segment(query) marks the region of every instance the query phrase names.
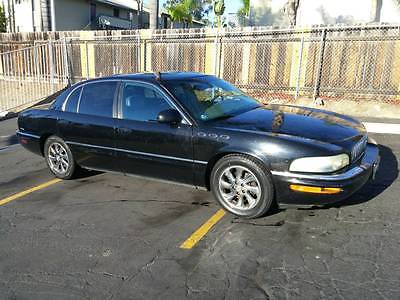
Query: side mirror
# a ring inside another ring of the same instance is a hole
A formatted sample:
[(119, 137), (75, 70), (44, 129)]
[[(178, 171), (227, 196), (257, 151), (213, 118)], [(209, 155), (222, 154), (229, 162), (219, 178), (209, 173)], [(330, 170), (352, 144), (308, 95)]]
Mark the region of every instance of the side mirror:
[(182, 117), (180, 113), (177, 110), (173, 109), (168, 109), (160, 112), (157, 117), (157, 121), (160, 123), (172, 124), (174, 125), (179, 123), (182, 121)]

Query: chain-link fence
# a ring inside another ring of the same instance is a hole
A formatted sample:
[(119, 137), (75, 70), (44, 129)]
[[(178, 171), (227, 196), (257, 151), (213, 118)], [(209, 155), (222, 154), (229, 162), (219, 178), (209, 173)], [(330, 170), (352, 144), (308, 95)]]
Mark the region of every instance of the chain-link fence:
[[(1, 85), (5, 84), (11, 86), (17, 82), (19, 89), (9, 88), (14, 96), (10, 97), (2, 95), (10, 104), (5, 105), (1, 104), (1, 110), (19, 105), (26, 101), (34, 101), (40, 96), (62, 87), (68, 82), (120, 73), (127, 73), (157, 71), (192, 71), (216, 75), (234, 84), (258, 98), (266, 102), (277, 99), (285, 101), (292, 101), (299, 97), (328, 99), (338, 101), (343, 99), (376, 101), (400, 104), (400, 26), (385, 25), (381, 26), (332, 27), (301, 29), (270, 29), (248, 28), (243, 31), (221, 31), (202, 29), (192, 31), (184, 30), (171, 30), (152, 32), (146, 31), (123, 35), (97, 36), (90, 38), (68, 38), (55, 42), (49, 42), (21, 50), (0, 54), (0, 71)], [(44, 84), (47, 88), (38, 94), (31, 91), (30, 85), (35, 87)]]

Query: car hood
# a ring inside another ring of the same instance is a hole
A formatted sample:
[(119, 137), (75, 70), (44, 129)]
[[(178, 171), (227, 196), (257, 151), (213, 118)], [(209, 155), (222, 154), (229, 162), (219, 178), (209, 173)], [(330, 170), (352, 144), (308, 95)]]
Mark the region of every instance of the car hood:
[(323, 110), (285, 105), (266, 105), (224, 120), (216, 121), (217, 126), (233, 129), (246, 130), (282, 134), (288, 135), (326, 142), (335, 142), (342, 141), (365, 134), (365, 127), (358, 121), (346, 116)]

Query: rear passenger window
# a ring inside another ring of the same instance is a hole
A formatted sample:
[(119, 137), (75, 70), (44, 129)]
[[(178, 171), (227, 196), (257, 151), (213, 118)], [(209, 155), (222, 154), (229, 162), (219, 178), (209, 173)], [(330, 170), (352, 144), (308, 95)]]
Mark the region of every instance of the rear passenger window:
[(78, 103), (82, 88), (80, 87), (71, 93), (66, 101), (65, 111), (70, 112), (77, 112), (77, 109)]
[(82, 92), (78, 107), (79, 113), (107, 117), (113, 117), (113, 103), (117, 85), (117, 82), (113, 81), (105, 82), (93, 83), (85, 85)]

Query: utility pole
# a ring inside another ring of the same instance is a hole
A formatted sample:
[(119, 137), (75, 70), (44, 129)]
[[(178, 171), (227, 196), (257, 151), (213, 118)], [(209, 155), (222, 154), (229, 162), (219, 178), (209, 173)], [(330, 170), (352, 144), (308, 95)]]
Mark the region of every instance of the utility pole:
[(159, 5), (159, 1), (157, 0), (151, 0), (149, 1), (150, 17), (150, 29), (154, 30), (157, 29), (158, 29), (158, 21)]
[(50, 4), (51, 18), (51, 31), (56, 31), (56, 22), (55, 9), (55, 5), (54, 0), (50, 0)]

